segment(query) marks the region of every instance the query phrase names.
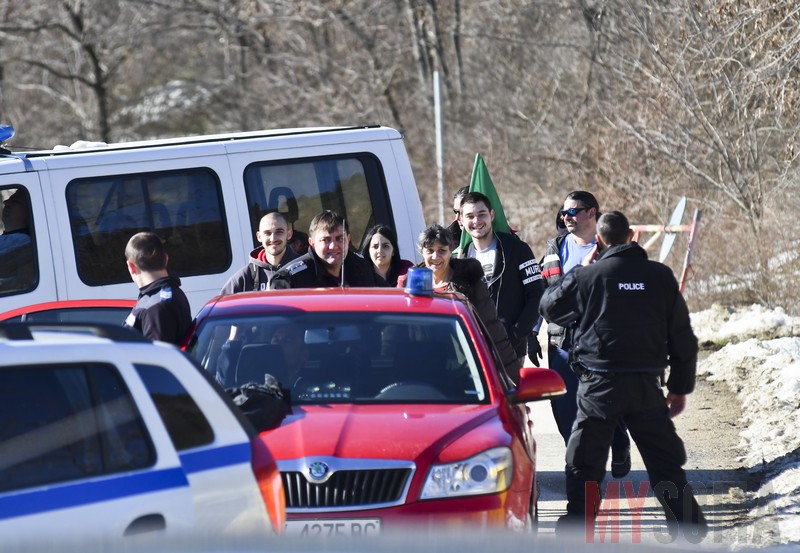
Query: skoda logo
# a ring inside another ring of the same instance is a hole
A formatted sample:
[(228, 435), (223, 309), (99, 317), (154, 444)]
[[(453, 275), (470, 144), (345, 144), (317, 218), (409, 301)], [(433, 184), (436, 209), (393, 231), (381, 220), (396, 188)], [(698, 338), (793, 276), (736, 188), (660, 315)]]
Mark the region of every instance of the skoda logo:
[(325, 463), (321, 461), (313, 462), (309, 467), (309, 477), (313, 480), (321, 482), (325, 480), (329, 475), (330, 470), (329, 466)]

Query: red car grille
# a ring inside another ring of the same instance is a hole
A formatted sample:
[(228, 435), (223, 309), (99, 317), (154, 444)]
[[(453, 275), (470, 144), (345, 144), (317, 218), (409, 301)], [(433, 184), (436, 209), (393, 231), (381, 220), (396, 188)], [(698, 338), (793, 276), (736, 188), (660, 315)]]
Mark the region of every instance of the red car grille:
[(301, 472), (281, 472), (287, 509), (325, 509), (384, 506), (401, 502), (407, 481), (411, 473), (411, 469), (382, 469), (378, 470), (341, 470), (333, 473), (325, 483), (310, 483)]

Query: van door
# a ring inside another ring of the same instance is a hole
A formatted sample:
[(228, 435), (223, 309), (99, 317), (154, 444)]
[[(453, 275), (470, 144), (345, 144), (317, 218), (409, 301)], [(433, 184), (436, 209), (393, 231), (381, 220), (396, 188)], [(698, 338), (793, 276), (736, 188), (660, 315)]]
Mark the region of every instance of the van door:
[(0, 295), (3, 311), (57, 299), (57, 286), (54, 271), (53, 251), (48, 230), (50, 223), (48, 219), (38, 173), (34, 172), (0, 174), (0, 272)]

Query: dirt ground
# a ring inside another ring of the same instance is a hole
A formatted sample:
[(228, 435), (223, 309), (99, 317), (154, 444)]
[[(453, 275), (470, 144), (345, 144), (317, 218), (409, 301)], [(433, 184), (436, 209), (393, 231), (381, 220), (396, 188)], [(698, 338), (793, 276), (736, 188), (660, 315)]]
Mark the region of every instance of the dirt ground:
[[(710, 524), (710, 532), (699, 549), (741, 549), (767, 545), (760, 531), (752, 525), (748, 513), (752, 507), (747, 492), (758, 489), (758, 474), (746, 470), (741, 459), (740, 418), (741, 414), (740, 401), (724, 382), (708, 380), (705, 376), (698, 376), (695, 392), (689, 396), (686, 411), (673, 420), (687, 450), (687, 476)], [(539, 446), (538, 477), (541, 490), (539, 535), (547, 536), (554, 531), (555, 521), (566, 509), (563, 468), (564, 450), (563, 443), (550, 422), (549, 407), (536, 406), (540, 424), (534, 428)], [(647, 501), (634, 509), (629, 501), (620, 500), (618, 517), (620, 534), (619, 543), (664, 544), (662, 536), (665, 529), (663, 512), (650, 493)], [(617, 486), (622, 491), (626, 485), (636, 490), (648, 480), (644, 465), (635, 447), (632, 451), (632, 472), (623, 480), (614, 480), (608, 476), (604, 485)], [(611, 505), (612, 511), (618, 507)]]
[(710, 523), (711, 532), (707, 540), (720, 545), (743, 547), (756, 545), (760, 541), (749, 524), (747, 513), (750, 508), (746, 492), (757, 490), (759, 482), (758, 473), (752, 473), (742, 466), (740, 445), (739, 424), (741, 413), (740, 402), (725, 383), (710, 381), (701, 376), (697, 381), (694, 393), (689, 396), (687, 410), (673, 421), (686, 447), (687, 461), (685, 467), (689, 479)]

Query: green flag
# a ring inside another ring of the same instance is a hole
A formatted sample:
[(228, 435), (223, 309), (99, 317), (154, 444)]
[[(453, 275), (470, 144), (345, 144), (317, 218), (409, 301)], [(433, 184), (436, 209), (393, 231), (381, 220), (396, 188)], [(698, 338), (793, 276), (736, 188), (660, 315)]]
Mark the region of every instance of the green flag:
[[(502, 205), (485, 163), (480, 153), (477, 153), (475, 160), (469, 188), (469, 192), (479, 192), (487, 196), (491, 204), (495, 214), (492, 226), (494, 231), (505, 232), (512, 232), (505, 216)], [(469, 234), (464, 230), (461, 234), (459, 249), (464, 250), (472, 240)]]

